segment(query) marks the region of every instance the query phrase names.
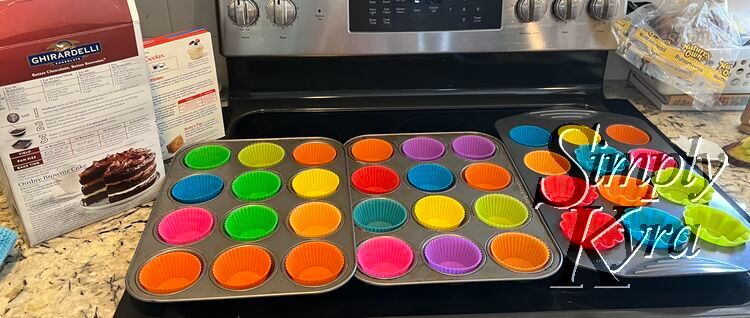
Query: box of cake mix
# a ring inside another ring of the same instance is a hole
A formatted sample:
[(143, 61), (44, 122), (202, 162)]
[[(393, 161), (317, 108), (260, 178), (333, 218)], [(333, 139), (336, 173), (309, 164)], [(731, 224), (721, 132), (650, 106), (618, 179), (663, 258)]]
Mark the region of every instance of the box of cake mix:
[(148, 40), (144, 43), (159, 133), (161, 137), (163, 157), (170, 160), (180, 148), (200, 142), (217, 139), (225, 136), (221, 107), (220, 94), (212, 43), (211, 35), (207, 30), (200, 29), (182, 32)]
[(29, 243), (34, 245), (153, 199), (157, 193), (164, 176), (162, 156), (138, 17), (133, 0), (27, 0), (23, 1), (0, 1), (0, 134), (0, 160), (2, 164), (4, 192), (17, 216)]

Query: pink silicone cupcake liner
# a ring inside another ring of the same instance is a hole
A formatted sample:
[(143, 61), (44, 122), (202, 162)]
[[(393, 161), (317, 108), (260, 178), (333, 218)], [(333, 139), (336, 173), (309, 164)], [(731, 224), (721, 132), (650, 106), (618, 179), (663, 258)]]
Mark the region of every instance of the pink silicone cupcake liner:
[(678, 163), (677, 160), (668, 154), (657, 150), (642, 148), (632, 150), (628, 153), (631, 165), (635, 165), (641, 169), (648, 171), (654, 171), (678, 167)]
[(182, 245), (191, 244), (199, 241), (209, 235), (213, 227), (214, 219), (211, 213), (207, 210), (200, 208), (189, 207), (180, 209), (170, 213), (158, 224), (157, 231), (161, 239), (168, 244), (173, 245)]
[(408, 140), (403, 144), (402, 149), (406, 157), (415, 161), (431, 161), (439, 159), (444, 155), (446, 147), (443, 143), (435, 139), (426, 137), (416, 137)]
[(405, 242), (399, 239), (391, 237), (376, 237), (363, 242), (359, 247), (357, 251), (357, 260), (360, 270), (365, 274), (371, 277), (379, 279), (392, 279), (400, 277), (406, 274), (410, 269), (414, 259), (414, 254), (410, 246)]
[(479, 246), (467, 239), (459, 236), (448, 235), (435, 238), (429, 241), (424, 248), (424, 255), (429, 266), (440, 273), (451, 275), (463, 275), (471, 273), (478, 269), (483, 260), (483, 254)]

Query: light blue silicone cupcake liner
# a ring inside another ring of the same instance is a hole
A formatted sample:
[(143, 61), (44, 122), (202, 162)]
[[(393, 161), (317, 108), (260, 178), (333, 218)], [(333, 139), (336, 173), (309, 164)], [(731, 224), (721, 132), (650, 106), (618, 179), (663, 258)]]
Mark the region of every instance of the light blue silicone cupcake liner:
[(421, 191), (434, 193), (435, 192), (441, 192), (446, 190), (452, 186), (455, 180), (453, 175), (449, 169), (437, 164), (421, 164), (423, 165), (418, 165), (410, 169), (407, 174), (407, 177), (410, 184)]
[(574, 151), (577, 162), (586, 170), (592, 173), (596, 167), (599, 175), (610, 174), (618, 174), (630, 166), (626, 154), (610, 146), (606, 147), (607, 148), (597, 145), (593, 146), (593, 151), (591, 145), (582, 145)]
[(372, 198), (364, 201), (355, 206), (353, 213), (353, 218), (357, 226), (366, 231), (374, 233), (384, 233), (397, 230), (404, 225), (408, 217), (408, 213), (405, 207), (398, 202), (390, 199), (382, 198)]
[(525, 146), (534, 147), (540, 147), (548, 145), (551, 141), (552, 137), (550, 132), (540, 127), (531, 125), (524, 125), (522, 126), (518, 126), (512, 129), (509, 134), (510, 136), (515, 142)]
[[(666, 249), (672, 246), (678, 247), (687, 242), (690, 236), (690, 231), (682, 231), (685, 225), (681, 220), (659, 209), (647, 207), (635, 208), (627, 209), (626, 213), (637, 211), (623, 219), (623, 224), (629, 232), (632, 238), (638, 242), (643, 241), (646, 229), (651, 226), (651, 230), (649, 233), (647, 245), (652, 246), (657, 249)], [(655, 242), (656, 237), (666, 230), (666, 232)], [(653, 232), (657, 231), (656, 226), (659, 232)], [(674, 238), (677, 234), (678, 237)]]
[(171, 194), (176, 201), (187, 204), (196, 204), (208, 201), (214, 198), (220, 194), (224, 186), (223, 180), (217, 176), (206, 174), (200, 174), (187, 177), (178, 182), (172, 187)]
[(2, 264), (14, 247), (17, 240), (17, 236), (16, 232), (4, 227), (0, 227), (0, 264)]

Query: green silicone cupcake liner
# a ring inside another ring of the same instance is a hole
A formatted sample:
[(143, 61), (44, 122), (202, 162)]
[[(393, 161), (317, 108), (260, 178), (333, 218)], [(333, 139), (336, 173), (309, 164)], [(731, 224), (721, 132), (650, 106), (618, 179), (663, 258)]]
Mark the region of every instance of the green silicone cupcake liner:
[(744, 223), (735, 217), (721, 210), (711, 207), (703, 205), (691, 205), (686, 208), (683, 215), (686, 225), (690, 226), (692, 232), (705, 241), (719, 246), (732, 247), (741, 245), (750, 240), (750, 228)]
[(525, 205), (517, 199), (508, 195), (498, 194), (491, 194), (480, 197), (475, 203), (474, 208), (479, 219), (488, 225), (500, 229), (508, 229), (517, 228), (523, 225), (529, 217), (529, 212)]
[(256, 143), (246, 147), (239, 152), (238, 159), (244, 166), (251, 168), (267, 168), (275, 165), (279, 163), (284, 159), (285, 151), (281, 146), (273, 143), (261, 142), (263, 143)]
[[(662, 197), (672, 202), (683, 205), (702, 204), (706, 204), (711, 201), (714, 192), (714, 188), (709, 186), (709, 181), (702, 177), (690, 171), (676, 168), (670, 168), (657, 171), (653, 178), (653, 182), (656, 192)], [(703, 192), (706, 187), (709, 187), (704, 194), (696, 200), (696, 198)]]
[(239, 176), (232, 182), (232, 191), (239, 199), (247, 201), (261, 201), (275, 196), (281, 190), (281, 180), (279, 176), (273, 172), (263, 171), (250, 171)]
[(225, 218), (224, 227), (225, 231), (232, 239), (240, 241), (254, 241), (262, 239), (273, 233), (278, 224), (279, 217), (275, 210), (269, 207), (261, 205), (248, 205), (234, 210)]
[(231, 156), (231, 150), (227, 147), (216, 145), (207, 145), (198, 147), (188, 152), (184, 159), (185, 165), (191, 169), (200, 170), (211, 170), (222, 166), (230, 160)]

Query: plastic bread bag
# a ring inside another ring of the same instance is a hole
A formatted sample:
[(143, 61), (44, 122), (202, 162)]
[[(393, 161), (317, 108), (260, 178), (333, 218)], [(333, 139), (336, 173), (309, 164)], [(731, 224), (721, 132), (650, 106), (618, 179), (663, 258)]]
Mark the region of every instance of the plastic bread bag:
[(614, 24), (613, 31), (618, 43), (617, 53), (646, 74), (676, 88), (693, 97), (695, 108), (701, 110), (717, 105), (740, 51), (742, 40), (732, 16), (728, 11), (726, 3), (716, 0), (665, 0), (642, 6)]

